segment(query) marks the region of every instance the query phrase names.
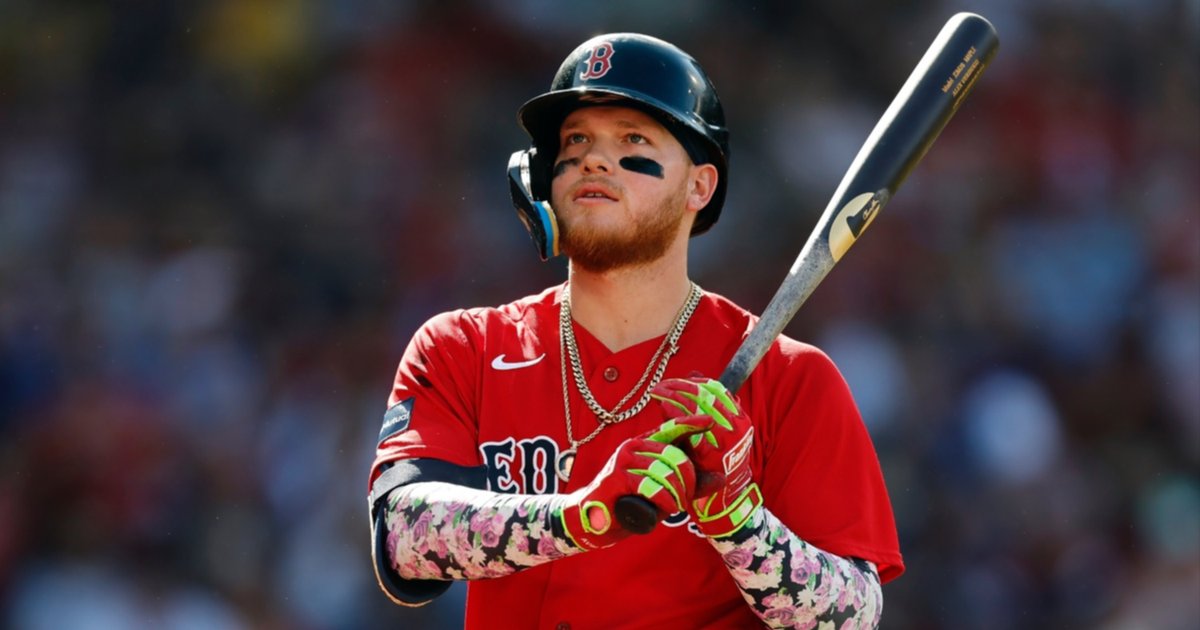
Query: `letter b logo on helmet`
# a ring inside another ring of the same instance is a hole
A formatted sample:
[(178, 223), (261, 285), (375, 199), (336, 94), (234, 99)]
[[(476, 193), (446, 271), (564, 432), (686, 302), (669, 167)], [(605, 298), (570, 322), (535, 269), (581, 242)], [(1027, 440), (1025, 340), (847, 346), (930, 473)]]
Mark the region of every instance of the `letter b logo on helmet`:
[(552, 209), (548, 207), (550, 173), (559, 147), (558, 136), (561, 123), (572, 110), (588, 105), (609, 104), (636, 108), (658, 119), (680, 142), (696, 164), (713, 164), (718, 170), (718, 185), (707, 206), (700, 210), (691, 231), (693, 236), (705, 232), (716, 222), (724, 202), (728, 180), (728, 136), (723, 109), (714, 86), (695, 59), (670, 43), (645, 35), (629, 33), (604, 34), (582, 43), (565, 59), (554, 78), (549, 91), (525, 103), (518, 112), (519, 122), (532, 138), (533, 148), (513, 154), (509, 167), (514, 203), (530, 228), (543, 259), (556, 252), (548, 239), (555, 229)]
[(589, 54), (586, 61), (586, 68), (580, 76), (580, 80), (587, 81), (601, 78), (610, 71), (613, 46), (608, 42), (602, 42), (593, 48)]

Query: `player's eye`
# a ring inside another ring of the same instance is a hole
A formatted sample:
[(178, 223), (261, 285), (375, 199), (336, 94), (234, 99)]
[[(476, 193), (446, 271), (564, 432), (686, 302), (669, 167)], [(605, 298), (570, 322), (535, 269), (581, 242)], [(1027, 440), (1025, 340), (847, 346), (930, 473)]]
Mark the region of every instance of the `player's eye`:
[(629, 133), (626, 140), (632, 144), (649, 144), (650, 142), (648, 138), (643, 135), (639, 133)]
[(564, 146), (577, 144), (581, 144), (587, 142), (587, 136), (581, 133), (569, 133), (564, 136), (563, 143)]

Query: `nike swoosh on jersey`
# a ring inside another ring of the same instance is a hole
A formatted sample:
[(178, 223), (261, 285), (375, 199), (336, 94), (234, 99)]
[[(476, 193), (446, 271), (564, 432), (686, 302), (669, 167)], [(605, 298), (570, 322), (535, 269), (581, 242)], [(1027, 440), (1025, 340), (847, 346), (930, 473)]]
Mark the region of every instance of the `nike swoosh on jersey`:
[(505, 353), (495, 357), (490, 366), (497, 370), (510, 370), (528, 367), (536, 364), (542, 360), (545, 356), (544, 354), (530, 360), (511, 362), (505, 360)]

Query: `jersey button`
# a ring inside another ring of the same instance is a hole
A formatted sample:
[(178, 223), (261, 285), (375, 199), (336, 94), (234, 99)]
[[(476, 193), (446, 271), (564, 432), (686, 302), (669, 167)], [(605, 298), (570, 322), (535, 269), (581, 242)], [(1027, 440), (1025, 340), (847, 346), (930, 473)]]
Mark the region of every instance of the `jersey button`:
[(611, 366), (606, 368), (603, 372), (603, 378), (607, 381), (611, 383), (616, 381), (619, 377), (619, 370), (615, 367)]

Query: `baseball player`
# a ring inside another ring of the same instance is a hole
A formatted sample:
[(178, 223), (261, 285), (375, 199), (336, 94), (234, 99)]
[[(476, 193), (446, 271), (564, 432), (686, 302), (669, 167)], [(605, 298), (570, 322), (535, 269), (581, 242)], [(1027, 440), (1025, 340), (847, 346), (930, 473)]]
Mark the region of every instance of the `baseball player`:
[[(370, 478), (373, 549), (378, 584), (393, 602), (420, 607), (446, 590), (452, 580), (467, 580), (467, 628), (630, 628), (875, 627), (883, 610), (880, 585), (903, 572), (893, 515), (875, 452), (849, 391), (834, 363), (812, 346), (781, 336), (734, 398), (711, 376), (720, 372), (754, 323), (752, 314), (688, 280), (688, 237), (706, 232), (718, 220), (728, 184), (728, 140), (723, 110), (713, 85), (694, 59), (668, 42), (624, 32), (596, 37), (575, 48), (558, 70), (550, 91), (525, 103), (518, 115), (533, 145), (512, 155), (509, 172), (514, 204), (544, 259), (560, 253), (569, 259), (567, 282), (499, 307), (459, 310), (434, 316), (417, 331), (400, 361)], [(651, 502), (659, 522), (650, 534), (635, 535), (617, 523), (614, 505), (627, 494)]]

